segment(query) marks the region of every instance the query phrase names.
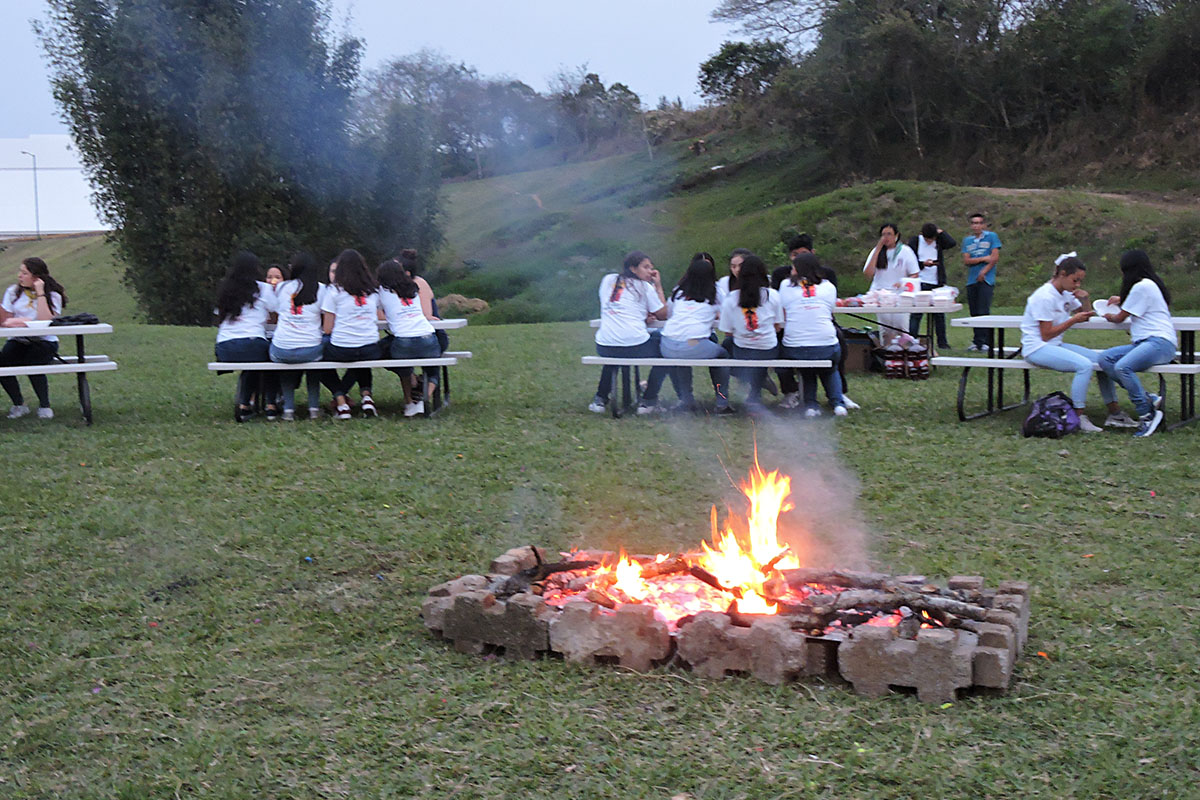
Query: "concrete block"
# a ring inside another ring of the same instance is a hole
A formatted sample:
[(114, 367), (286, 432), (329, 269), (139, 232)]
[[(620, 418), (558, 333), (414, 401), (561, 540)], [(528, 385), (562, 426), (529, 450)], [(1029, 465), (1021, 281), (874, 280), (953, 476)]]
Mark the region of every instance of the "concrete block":
[[(537, 561), (530, 547), (512, 548), (493, 560), (489, 568), (489, 572), (509, 576), (514, 575), (522, 570), (536, 566)], [(538, 552), (545, 562), (547, 559), (547, 552), (543, 549), (538, 547)]]
[(559, 613), (538, 596), (525, 593), (517, 594), (505, 601), (499, 601), (489, 592), (465, 592), (454, 596), (452, 605), (444, 614), (442, 633), (444, 637), (452, 641), (456, 649), (465, 653), (481, 653), (487, 646), (502, 647), (506, 657), (518, 659), (533, 659), (549, 650), (549, 622)]
[(1024, 581), (1009, 580), (1000, 582), (997, 588), (997, 592), (1001, 594), (1017, 594), (1026, 597), (1030, 597), (1030, 586), (1028, 582)]
[(1007, 649), (1000, 647), (981, 647), (975, 647), (972, 664), (974, 685), (979, 686), (1000, 689), (1007, 689), (1011, 680), (1013, 665), (1012, 655)]
[(734, 626), (727, 615), (716, 612), (704, 612), (678, 631), (678, 654), (698, 674), (714, 679), (726, 677), (730, 672), (747, 672), (768, 683), (778, 685), (793, 679), (803, 673), (808, 645), (806, 635), (792, 631), (784, 619), (756, 620), (750, 628)]
[(843, 677), (853, 684), (856, 692), (870, 696), (882, 696), (888, 692), (890, 686), (912, 687), (917, 689), (918, 698), (923, 702), (936, 703), (954, 701), (957, 690), (971, 686), (973, 676), (972, 655), (979, 639), (970, 632), (941, 629), (920, 629), (916, 640), (898, 639), (896, 628), (879, 626), (858, 626), (838, 649), (839, 668)]
[(1017, 618), (1017, 624), (1016, 628), (1018, 636), (1017, 646), (1019, 650), (1023, 649), (1027, 640), (1028, 626), (1030, 615), (1030, 602), (1028, 596), (1017, 594), (1002, 594), (998, 593), (993, 600), (992, 609), (1013, 613)]
[(429, 596), (440, 597), (446, 597), (468, 591), (479, 591), (487, 588), (489, 581), (487, 577), (479, 575), (465, 575), (455, 579), (432, 587), (428, 592)]
[(550, 624), (549, 633), (550, 648), (574, 663), (594, 663), (597, 657), (617, 657), (621, 666), (638, 671), (649, 671), (654, 663), (670, 656), (672, 644), (667, 624), (656, 618), (652, 607), (635, 604), (624, 604), (609, 613), (594, 603), (582, 601), (568, 603)]
[(955, 590), (978, 591), (982, 589), (984, 581), (983, 576), (953, 576), (948, 581), (948, 588)]
[(441, 633), (445, 625), (445, 616), (454, 603), (454, 598), (450, 596), (428, 596), (423, 600), (420, 614), (427, 629)]

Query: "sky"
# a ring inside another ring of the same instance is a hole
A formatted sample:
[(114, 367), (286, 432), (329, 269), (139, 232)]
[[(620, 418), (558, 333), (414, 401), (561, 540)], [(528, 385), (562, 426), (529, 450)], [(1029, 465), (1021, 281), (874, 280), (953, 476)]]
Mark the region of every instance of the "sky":
[[(739, 38), (729, 26), (710, 22), (707, 16), (718, 0), (607, 0), (601, 3), (566, 0), (441, 0), (331, 0), (334, 31), (358, 36), (366, 42), (363, 71), (381, 66), (391, 58), (430, 48), (475, 68), (485, 77), (508, 76), (545, 92), (556, 73), (585, 65), (607, 84), (619, 81), (629, 86), (647, 106), (654, 106), (660, 96), (680, 97), (687, 106), (698, 106), (697, 66), (717, 51), (723, 41)], [(89, 190), (53, 101), (41, 46), (31, 30), (30, 20), (45, 16), (46, 0), (0, 0), (0, 48), (5, 66), (0, 72), (0, 227), (0, 232), (33, 231), (35, 223), (32, 159), (19, 151), (26, 150), (38, 156), (38, 209), (42, 231), (97, 229), (100, 225), (87, 199)]]

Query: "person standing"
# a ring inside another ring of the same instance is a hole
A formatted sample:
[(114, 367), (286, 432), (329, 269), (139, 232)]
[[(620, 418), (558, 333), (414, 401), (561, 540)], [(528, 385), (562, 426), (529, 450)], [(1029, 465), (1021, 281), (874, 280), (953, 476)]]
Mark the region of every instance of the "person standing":
[[(957, 241), (934, 223), (927, 223), (922, 227), (920, 235), (911, 237), (907, 243), (917, 257), (919, 267), (920, 287), (922, 291), (927, 291), (946, 285), (947, 277), (944, 262), (944, 251), (955, 249)], [(947, 340), (945, 314), (932, 314), (933, 324), (938, 349), (945, 350), (951, 349)], [(917, 337), (924, 314), (912, 314), (910, 321), (910, 334)]]
[[(967, 296), (970, 316), (986, 315), (990, 313), (994, 291), (996, 270), (1002, 244), (996, 233), (985, 229), (986, 219), (982, 213), (973, 213), (969, 219), (972, 234), (964, 238), (962, 245), (963, 264), (967, 267)], [(989, 350), (992, 343), (992, 332), (990, 328), (981, 327), (974, 329), (973, 341), (967, 350), (980, 352)]]
[[(916, 255), (909, 247), (900, 241), (900, 231), (895, 223), (885, 223), (879, 230), (880, 238), (868, 257), (863, 269), (864, 274), (871, 280), (870, 291), (892, 291), (897, 289), (906, 278), (917, 278), (919, 271)], [(880, 313), (877, 318), (884, 333), (885, 344), (908, 331), (909, 317), (908, 313)]]

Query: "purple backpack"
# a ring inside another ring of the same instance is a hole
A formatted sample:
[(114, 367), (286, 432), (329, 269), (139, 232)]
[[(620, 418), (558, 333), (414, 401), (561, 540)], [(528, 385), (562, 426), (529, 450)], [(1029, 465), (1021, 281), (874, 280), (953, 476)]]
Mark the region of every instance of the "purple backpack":
[(1079, 414), (1074, 408), (1070, 399), (1063, 392), (1056, 392), (1035, 400), (1029, 414), (1022, 424), (1023, 437), (1042, 437), (1059, 439), (1080, 429)]

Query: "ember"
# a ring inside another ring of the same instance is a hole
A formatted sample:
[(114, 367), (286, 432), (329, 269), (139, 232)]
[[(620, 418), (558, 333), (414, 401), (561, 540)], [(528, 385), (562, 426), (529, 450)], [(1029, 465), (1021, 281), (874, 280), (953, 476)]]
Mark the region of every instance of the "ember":
[(553, 563), (539, 547), (515, 548), (494, 561), (489, 576), (466, 576), (433, 588), (421, 609), (427, 626), (469, 653), (497, 647), (513, 657), (535, 657), (553, 652), (580, 663), (611, 660), (641, 671), (674, 659), (711, 678), (744, 671), (775, 684), (806, 675), (841, 675), (861, 693), (880, 694), (895, 686), (915, 687), (921, 699), (936, 703), (954, 699), (956, 690), (974, 686), (1005, 689), (1026, 636), (1029, 612), (1028, 585), (1009, 581), (990, 591), (979, 577), (953, 577), (945, 588), (930, 583), (922, 576), (892, 577), (884, 574), (805, 568), (778, 535), (779, 516), (790, 509), (790, 478), (775, 471), (765, 472), (756, 464), (742, 489), (749, 506), (744, 519), (729, 514), (721, 527), (715, 507), (711, 514), (711, 539), (695, 554), (640, 556), (602, 552), (569, 552)]

